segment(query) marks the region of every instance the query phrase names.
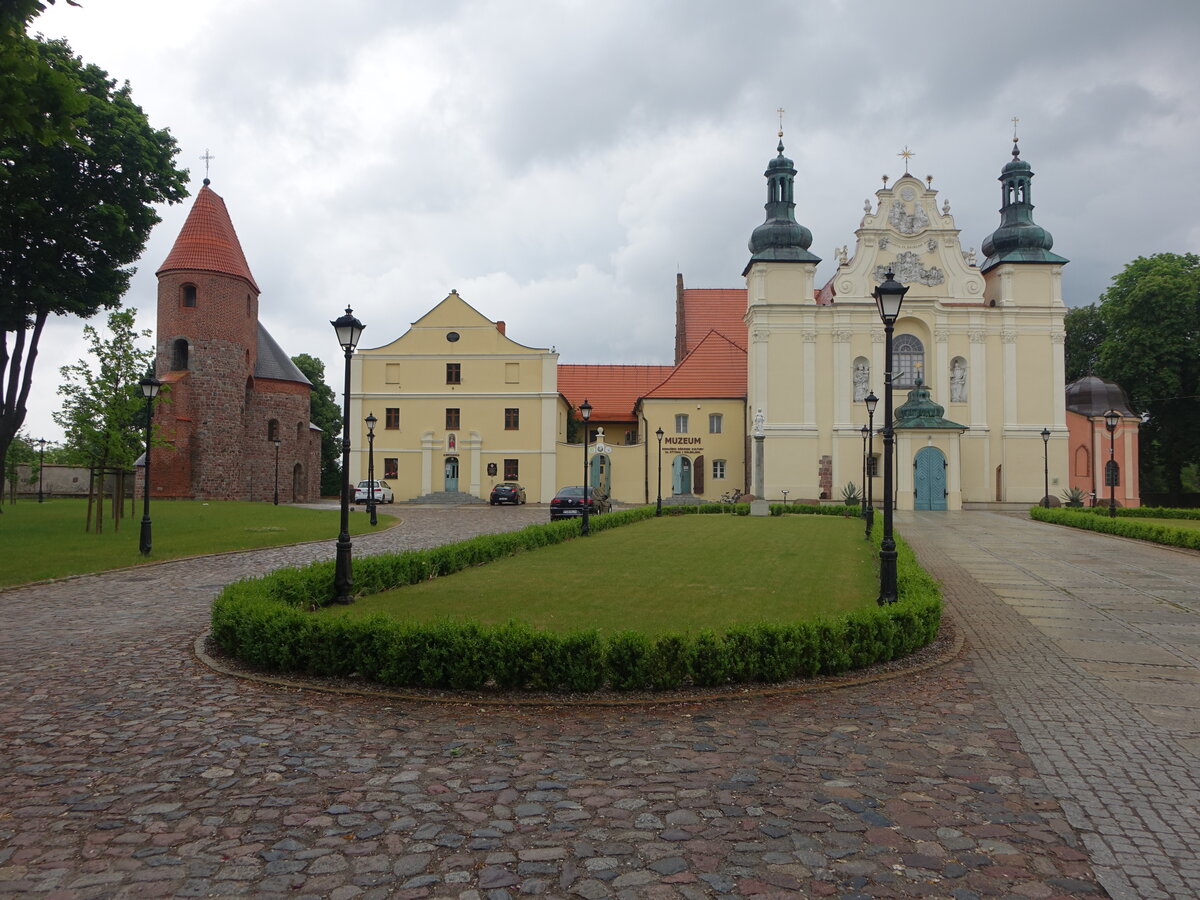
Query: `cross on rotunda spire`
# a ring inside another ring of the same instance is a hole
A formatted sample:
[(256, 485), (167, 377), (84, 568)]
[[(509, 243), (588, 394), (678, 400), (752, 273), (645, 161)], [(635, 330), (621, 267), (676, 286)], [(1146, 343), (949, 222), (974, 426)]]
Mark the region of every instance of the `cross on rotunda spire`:
[(210, 184), (209, 173), (209, 165), (211, 160), (215, 158), (210, 152), (208, 148), (205, 148), (205, 153), (199, 158), (205, 162), (205, 177), (203, 181), (204, 186)]

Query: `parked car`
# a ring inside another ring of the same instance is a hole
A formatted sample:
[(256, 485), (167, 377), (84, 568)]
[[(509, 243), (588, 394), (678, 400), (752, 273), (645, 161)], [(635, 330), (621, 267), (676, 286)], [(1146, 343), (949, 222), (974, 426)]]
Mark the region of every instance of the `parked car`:
[(510, 503), (517, 505), (526, 504), (526, 492), (523, 486), (515, 482), (500, 482), (493, 487), (490, 494), (490, 505), (496, 505), (502, 503)]
[[(394, 503), (394, 493), (391, 487), (384, 481), (375, 481), (374, 486), (374, 501), (378, 503)], [(363, 480), (357, 484), (354, 495), (354, 503), (369, 503), (371, 481)]]
[[(552, 521), (563, 518), (581, 516), (584, 508), (584, 486), (569, 486), (561, 489), (551, 501), (550, 517)], [(606, 513), (611, 511), (611, 501), (605, 493), (589, 488), (587, 500), (589, 515)]]

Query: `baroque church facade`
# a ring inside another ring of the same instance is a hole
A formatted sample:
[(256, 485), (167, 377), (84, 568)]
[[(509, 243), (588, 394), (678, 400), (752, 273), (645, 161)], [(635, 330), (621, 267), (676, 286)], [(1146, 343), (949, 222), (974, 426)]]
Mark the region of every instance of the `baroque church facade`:
[(259, 320), (260, 290), (249, 267), (223, 199), (211, 189), (207, 177), (168, 256), (157, 271), (158, 284), (155, 374), (164, 386), (153, 414), (158, 436), (167, 446), (154, 448), (151, 460), (151, 495), (155, 498), (273, 501), (277, 490), (280, 503), (318, 499), (320, 476), (320, 431), (310, 423), (310, 383)]
[[(558, 488), (583, 481), (582, 434), (589, 440), (587, 481), (619, 502), (642, 503), (679, 496), (712, 500), (762, 484), (765, 499), (838, 503), (848, 482), (861, 487), (865, 470), (880, 498), (883, 402), (875, 412), (869, 459), (864, 446), (868, 392), (882, 398), (887, 359), (873, 292), (890, 270), (909, 289), (895, 330), (892, 360), (896, 443), (896, 502), (900, 509), (957, 509), (974, 505), (1033, 505), (1043, 498), (1045, 477), (1054, 503), (1069, 482), (1069, 429), (1064, 384), (1063, 258), (1052, 251), (1053, 238), (1033, 221), (1032, 170), (1015, 145), (1000, 174), (1000, 226), (982, 242), (983, 260), (963, 249), (950, 207), (927, 180), (906, 174), (866, 202), (853, 244), (837, 251), (837, 271), (824, 285), (816, 285), (811, 232), (795, 219), (795, 165), (784, 154), (782, 139), (767, 167), (766, 218), (751, 236), (744, 288), (688, 289), (677, 276), (675, 362), (660, 366), (560, 364), (555, 350), (523, 346), (453, 291), (400, 337), (380, 347), (361, 349), (352, 362), (352, 479), (367, 477), (365, 417), (373, 412), (382, 423), (375, 433), (376, 477), (391, 478), (398, 500), (444, 496), (486, 499), (493, 483), (509, 479), (525, 484), (530, 502), (548, 502)], [(577, 415), (585, 399), (594, 409), (585, 430)], [(1122, 426), (1136, 438), (1136, 416), (1126, 408)], [(762, 473), (751, 443), (761, 427)]]

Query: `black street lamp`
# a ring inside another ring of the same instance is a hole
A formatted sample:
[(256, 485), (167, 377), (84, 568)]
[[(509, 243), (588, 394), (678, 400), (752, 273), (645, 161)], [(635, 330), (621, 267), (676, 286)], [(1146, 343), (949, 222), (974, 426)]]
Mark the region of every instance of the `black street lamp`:
[(152, 546), (152, 529), (149, 511), (150, 495), (151, 433), (153, 401), (159, 392), (162, 383), (149, 374), (138, 383), (146, 400), (146, 423), (143, 496), (144, 508), (140, 531), (139, 548), (142, 556), (149, 556)]
[(1115, 460), (1115, 432), (1121, 417), (1119, 412), (1113, 408), (1104, 413), (1105, 424), (1110, 436), (1110, 458), (1106, 467), (1106, 481), (1109, 487), (1109, 517), (1116, 517), (1115, 488), (1119, 481), (1119, 467)]
[(1051, 433), (1048, 428), (1044, 428), (1041, 433), (1044, 444), (1044, 491), (1043, 504), (1044, 508), (1049, 508), (1050, 504), (1049, 499), (1048, 464), (1048, 442), (1051, 436)]
[(377, 517), (377, 505), (375, 499), (375, 486), (373, 462), (373, 450), (374, 428), (378, 421), (371, 411), (365, 421), (367, 426), (369, 450), (368, 457), (368, 509), (370, 516), (370, 523), (373, 527), (378, 524)]
[(331, 322), (345, 355), (343, 410), (342, 475), (340, 532), (336, 546), (335, 588), (335, 602), (347, 604), (353, 602), (352, 553), (352, 546), (349, 534), (349, 504), (350, 496), (349, 463), (351, 445), (349, 429), (351, 373), (351, 359), (365, 326), (355, 317), (349, 305), (344, 315)]
[(658, 443), (658, 486), (656, 512), (656, 516), (662, 516), (662, 498), (661, 489), (662, 467), (662, 443), (664, 435), (663, 429), (659, 427), (656, 432)]
[(860, 503), (860, 515), (865, 521), (867, 512), (866, 489), (867, 467), (867, 443), (870, 430), (868, 426), (864, 424), (861, 428), (862, 444), (862, 475)]
[(273, 504), (277, 506), (279, 502), (278, 482), (279, 478), (279, 453), (281, 442), (281, 438), (275, 437), (273, 441), (275, 453), (274, 466), (274, 485)]
[(883, 534), (880, 552), (880, 595), (877, 602), (881, 605), (893, 603), (897, 601), (897, 551), (892, 529), (893, 507), (893, 464), (895, 439), (893, 425), (893, 330), (908, 288), (895, 281), (893, 272), (889, 268), (884, 282), (877, 286), (873, 293), (880, 317), (885, 327), (885, 356), (884, 437)]
[(580, 414), (584, 424), (583, 437), (584, 462), (583, 469), (583, 506), (581, 536), (590, 536), (588, 500), (588, 456), (587, 452), (589, 439), (588, 428), (587, 424), (590, 419), (592, 408), (586, 397), (580, 407)]
[(36, 441), (39, 445), (39, 477), (38, 504), (43, 503), (43, 483), (44, 461), (44, 454), (45, 446), (48, 442), (44, 437)]
[(866, 474), (865, 539), (870, 540), (872, 534), (874, 513), (873, 500), (873, 475), (870, 464), (873, 460), (873, 416), (879, 400), (871, 391), (864, 400), (868, 413), (869, 420), (867, 428), (867, 465)]
[(783, 497), (783, 504), (786, 509), (788, 495), (791, 491), (788, 489), (780, 489)]

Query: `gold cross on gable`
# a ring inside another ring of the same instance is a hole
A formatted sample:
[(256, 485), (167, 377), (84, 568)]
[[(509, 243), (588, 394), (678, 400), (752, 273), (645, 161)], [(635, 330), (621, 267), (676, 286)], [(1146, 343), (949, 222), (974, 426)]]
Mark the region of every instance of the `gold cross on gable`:
[(778, 135), (781, 139), (783, 135), (783, 126), (782, 122), (785, 109), (781, 107), (777, 109), (777, 113), (779, 117), (779, 130)]
[(906, 144), (904, 148), (900, 153), (896, 154), (905, 160), (905, 175), (909, 174), (909, 160), (916, 154), (908, 149)]
[(211, 160), (215, 158), (210, 152), (207, 147), (204, 154), (199, 158), (205, 162), (205, 179), (209, 179), (209, 164)]

